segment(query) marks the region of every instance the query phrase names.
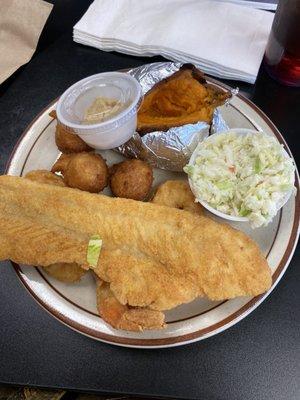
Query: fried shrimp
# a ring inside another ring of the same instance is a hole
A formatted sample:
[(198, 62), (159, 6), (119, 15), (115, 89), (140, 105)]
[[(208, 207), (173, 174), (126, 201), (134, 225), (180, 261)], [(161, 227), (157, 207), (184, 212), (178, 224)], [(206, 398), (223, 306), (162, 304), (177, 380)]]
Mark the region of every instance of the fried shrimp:
[(200, 215), (204, 214), (203, 208), (200, 204), (195, 202), (195, 198), (189, 186), (188, 182), (184, 181), (174, 180), (169, 180), (160, 185), (157, 190), (151, 202), (155, 204), (162, 205), (179, 209), (192, 212)]
[[(75, 153), (92, 151), (93, 149), (86, 143), (76, 134), (69, 131), (62, 125), (57, 121), (57, 124), (55, 134), (55, 141), (58, 148), (62, 153)], [(55, 110), (52, 110), (49, 114), (52, 118), (57, 119)]]
[(113, 165), (110, 169), (110, 185), (112, 192), (114, 196), (119, 197), (142, 201), (146, 199), (150, 192), (153, 180), (153, 171), (151, 167), (146, 162), (135, 159), (127, 160), (117, 164)]
[(97, 290), (97, 308), (100, 316), (109, 324), (116, 329), (121, 329), (129, 331), (140, 331), (152, 329), (161, 329), (165, 327), (164, 320), (165, 317), (163, 312), (149, 309), (148, 308), (132, 307), (120, 303), (116, 298), (110, 288), (110, 284), (96, 278)]
[(61, 172), (63, 175), (65, 184), (70, 187), (93, 193), (97, 193), (103, 190), (108, 185), (108, 168), (105, 161), (101, 155), (92, 153), (82, 152), (84, 153), (68, 154), (62, 154), (61, 156), (52, 167), (52, 172)]

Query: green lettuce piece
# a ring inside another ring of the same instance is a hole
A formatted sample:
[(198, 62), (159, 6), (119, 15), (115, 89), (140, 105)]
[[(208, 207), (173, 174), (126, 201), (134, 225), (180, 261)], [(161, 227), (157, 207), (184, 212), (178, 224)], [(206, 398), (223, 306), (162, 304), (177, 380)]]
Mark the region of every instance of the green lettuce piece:
[(184, 172), (190, 176), (193, 172), (194, 171), (194, 167), (191, 165), (186, 165), (183, 169)]
[(220, 190), (224, 190), (232, 188), (232, 182), (228, 181), (222, 181), (224, 182), (220, 182), (216, 183), (216, 185)]
[(239, 213), (241, 217), (245, 217), (249, 215), (251, 212), (250, 210), (243, 208), (241, 208), (239, 212)]
[(259, 156), (257, 156), (255, 160), (254, 167), (255, 173), (259, 173), (263, 170), (262, 169), (263, 166)]
[(95, 268), (97, 267), (97, 265), (99, 258), (102, 245), (102, 241), (99, 235), (92, 235), (90, 239), (88, 244), (87, 257), (87, 262), (90, 267)]
[(289, 184), (283, 184), (279, 186), (280, 190), (283, 191), (287, 191), (291, 190), (293, 186)]

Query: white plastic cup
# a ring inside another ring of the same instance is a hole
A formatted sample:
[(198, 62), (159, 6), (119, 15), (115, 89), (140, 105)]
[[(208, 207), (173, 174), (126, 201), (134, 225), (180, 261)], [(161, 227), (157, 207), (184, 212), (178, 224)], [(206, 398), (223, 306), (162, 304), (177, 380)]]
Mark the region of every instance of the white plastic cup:
[[(128, 74), (120, 72), (107, 72), (90, 76), (76, 83), (66, 90), (60, 98), (56, 109), (58, 121), (68, 130), (73, 133), (77, 134), (89, 145), (94, 148), (103, 150), (115, 148), (125, 143), (135, 132), (137, 124), (137, 112), (141, 103), (142, 97), (142, 91), (139, 82)], [(87, 109), (97, 97), (105, 97), (117, 100), (124, 104), (129, 104), (120, 113), (102, 122), (90, 124), (83, 123), (85, 113)]]

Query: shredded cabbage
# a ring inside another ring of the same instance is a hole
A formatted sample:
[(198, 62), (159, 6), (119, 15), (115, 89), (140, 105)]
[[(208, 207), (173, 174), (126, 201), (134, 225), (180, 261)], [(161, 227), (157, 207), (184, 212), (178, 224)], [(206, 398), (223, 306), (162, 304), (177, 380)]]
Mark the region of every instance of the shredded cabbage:
[(247, 217), (253, 228), (267, 225), (277, 213), (278, 208), (288, 192), (294, 188), (294, 177), (295, 167), (292, 159), (288, 157), (283, 150), (283, 146), (273, 137), (259, 132), (255, 134), (239, 135), (233, 131), (229, 132), (213, 135), (198, 145), (196, 158), (184, 168), (192, 183), (197, 199), (204, 201), (217, 210), (230, 215)]
[(102, 241), (99, 235), (92, 235), (90, 239), (88, 244), (87, 255), (87, 262), (89, 266), (89, 267), (96, 268), (100, 254), (101, 249), (102, 245)]

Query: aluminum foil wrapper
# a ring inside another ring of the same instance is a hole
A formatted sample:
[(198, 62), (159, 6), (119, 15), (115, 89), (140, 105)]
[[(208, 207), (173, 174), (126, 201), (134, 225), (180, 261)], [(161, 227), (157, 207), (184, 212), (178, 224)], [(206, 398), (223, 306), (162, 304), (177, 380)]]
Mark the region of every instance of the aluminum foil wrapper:
[[(183, 167), (187, 164), (192, 154), (198, 143), (208, 137), (210, 133), (216, 133), (229, 129), (222, 117), (220, 112), (217, 108), (214, 113), (213, 120), (211, 126), (205, 122), (201, 121), (195, 124), (188, 124), (183, 126), (171, 128), (167, 131), (157, 131), (148, 133), (142, 136), (135, 132), (131, 139), (115, 150), (127, 157), (134, 158), (138, 158), (146, 161), (154, 167), (167, 170), (176, 171), (182, 171)], [(127, 71), (141, 83), (143, 95), (158, 82), (174, 73), (181, 67), (182, 63), (164, 62), (144, 65)]]

